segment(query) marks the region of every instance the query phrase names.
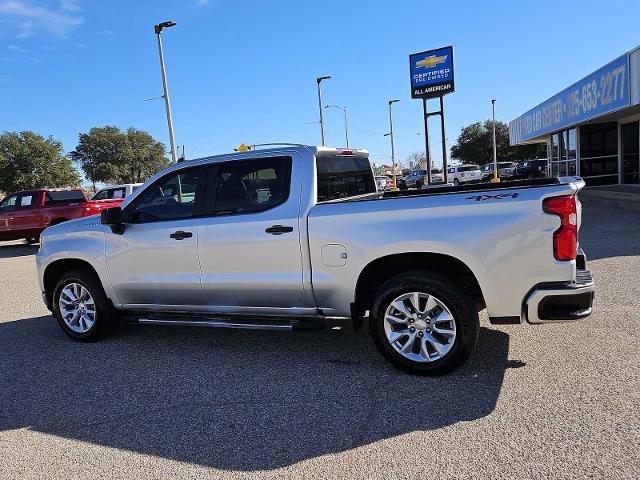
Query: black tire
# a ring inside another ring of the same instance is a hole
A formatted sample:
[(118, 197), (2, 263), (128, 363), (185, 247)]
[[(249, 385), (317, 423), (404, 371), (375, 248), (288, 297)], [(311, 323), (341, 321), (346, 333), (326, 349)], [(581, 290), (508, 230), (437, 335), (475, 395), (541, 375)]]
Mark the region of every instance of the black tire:
[(456, 177), (453, 182), (455, 186), (459, 185), (459, 181)]
[(422, 189), (423, 183), (420, 181), (416, 181), (416, 188), (418, 189)]
[[(424, 270), (417, 270), (392, 277), (378, 289), (370, 314), (369, 321), (370, 329), (373, 340), (380, 353), (391, 363), (396, 367), (406, 372), (414, 374), (436, 376), (452, 371), (461, 365), (471, 354), (475, 348), (479, 333), (479, 317), (473, 301), (457, 284), (447, 277), (435, 272)], [(391, 345), (387, 338), (384, 327), (384, 315), (389, 304), (402, 294), (416, 291), (435, 296), (445, 304), (453, 316), (456, 327), (456, 335), (452, 347), (442, 358), (427, 362), (420, 362), (411, 360), (404, 357)]]
[[(76, 340), (83, 341), (94, 341), (105, 337), (114, 332), (119, 323), (119, 316), (117, 311), (113, 307), (107, 298), (99, 279), (94, 273), (86, 269), (76, 269), (65, 273), (59, 280), (54, 290), (52, 300), (54, 316), (62, 329), (68, 336)], [(90, 294), (94, 301), (96, 314), (94, 324), (88, 331), (81, 333), (73, 331), (65, 322), (62, 317), (59, 306), (59, 299), (63, 289), (71, 283), (76, 283), (82, 285)]]

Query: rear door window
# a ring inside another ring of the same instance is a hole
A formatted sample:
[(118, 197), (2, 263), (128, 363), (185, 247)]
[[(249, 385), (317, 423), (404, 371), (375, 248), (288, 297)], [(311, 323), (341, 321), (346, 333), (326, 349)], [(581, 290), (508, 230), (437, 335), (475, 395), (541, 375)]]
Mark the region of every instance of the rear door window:
[(317, 176), (317, 200), (320, 202), (376, 193), (376, 187), (370, 163), (368, 158), (332, 155), (328, 156), (318, 156), (316, 160)]
[(288, 199), (290, 190), (292, 157), (272, 157), (219, 163), (218, 168), (214, 209), (214, 214), (228, 214), (258, 212), (270, 209), (282, 204)]

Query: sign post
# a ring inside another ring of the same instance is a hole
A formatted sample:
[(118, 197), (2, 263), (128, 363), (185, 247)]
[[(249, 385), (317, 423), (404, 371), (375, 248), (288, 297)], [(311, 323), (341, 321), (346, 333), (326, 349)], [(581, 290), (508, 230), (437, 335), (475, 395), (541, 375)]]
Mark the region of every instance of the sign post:
[[(426, 181), (427, 185), (431, 185), (431, 162), (429, 146), (428, 117), (439, 114), (441, 122), (443, 169), (444, 182), (447, 183), (447, 159), (443, 96), (455, 91), (454, 78), (453, 47), (449, 46), (410, 55), (410, 71), (411, 93), (412, 99), (420, 98), (423, 102), (424, 123), (425, 131), (425, 154), (427, 166), (427, 172)], [(440, 98), (440, 111), (428, 113), (427, 102), (429, 98)]]

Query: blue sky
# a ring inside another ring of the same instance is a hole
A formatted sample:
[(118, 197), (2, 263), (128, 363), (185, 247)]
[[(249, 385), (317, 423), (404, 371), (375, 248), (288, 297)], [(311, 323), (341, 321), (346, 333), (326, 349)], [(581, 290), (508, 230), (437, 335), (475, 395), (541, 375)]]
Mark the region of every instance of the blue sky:
[[(75, 148), (78, 134), (98, 125), (142, 128), (169, 145), (163, 101), (144, 101), (163, 93), (153, 24), (171, 19), (179, 24), (163, 34), (177, 144), (185, 145), (188, 158), (230, 151), (241, 142), (249, 144), (281, 141), (320, 144), (318, 118), (315, 77), (333, 75), (323, 86), (324, 102), (348, 107), (351, 145), (370, 149), (374, 163), (389, 163), (387, 99), (401, 99), (394, 107), (397, 159), (424, 148), (421, 101), (409, 99), (408, 54), (452, 44), (455, 50), (456, 92), (445, 98), (448, 144), (454, 143), (462, 125), (491, 117), (491, 98), (497, 98), (497, 119), (508, 121), (597, 68), (640, 43), (637, 25), (640, 12), (639, 1), (434, 2), (426, 1), (316, 1), (186, 0), (180, 1), (0, 0), (0, 131), (29, 129), (62, 140), (66, 152)], [(327, 145), (344, 145), (342, 112), (325, 109)], [(440, 160), (438, 120), (430, 124), (433, 139), (432, 150), (436, 165)]]

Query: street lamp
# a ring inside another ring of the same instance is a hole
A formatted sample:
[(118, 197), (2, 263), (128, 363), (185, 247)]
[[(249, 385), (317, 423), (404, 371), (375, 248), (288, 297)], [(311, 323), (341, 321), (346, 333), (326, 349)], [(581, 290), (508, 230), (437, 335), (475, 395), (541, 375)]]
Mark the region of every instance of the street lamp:
[(391, 144), (391, 151), (393, 174), (393, 191), (397, 191), (396, 170), (395, 154), (394, 145), (393, 125), (392, 118), (392, 104), (400, 101), (397, 99), (388, 101), (389, 114), (390, 134), (389, 133)]
[(497, 163), (497, 156), (496, 135), (496, 131), (495, 110), (495, 106), (496, 98), (491, 100), (492, 105), (493, 117), (493, 175), (492, 182), (496, 183), (501, 181), (498, 176)]
[(330, 76), (323, 76), (316, 79), (317, 85), (318, 102), (320, 118), (321, 140), (323, 146), (325, 145), (324, 128), (323, 120), (323, 116), (322, 101), (320, 83), (324, 80), (333, 78)]
[(172, 118), (168, 88), (164, 60), (162, 43), (161, 38), (161, 33), (164, 28), (169, 28), (175, 26), (177, 22), (171, 21), (166, 21), (154, 26), (154, 30), (157, 36), (158, 47), (159, 51), (161, 70), (163, 83), (164, 95), (167, 119), (168, 124), (172, 159), (172, 163), (177, 163), (177, 155), (174, 137)]
[(347, 149), (349, 146), (348, 131), (347, 112), (347, 108), (336, 105), (326, 105), (325, 108), (336, 108), (342, 110), (344, 115), (344, 121), (345, 135), (346, 145)]

